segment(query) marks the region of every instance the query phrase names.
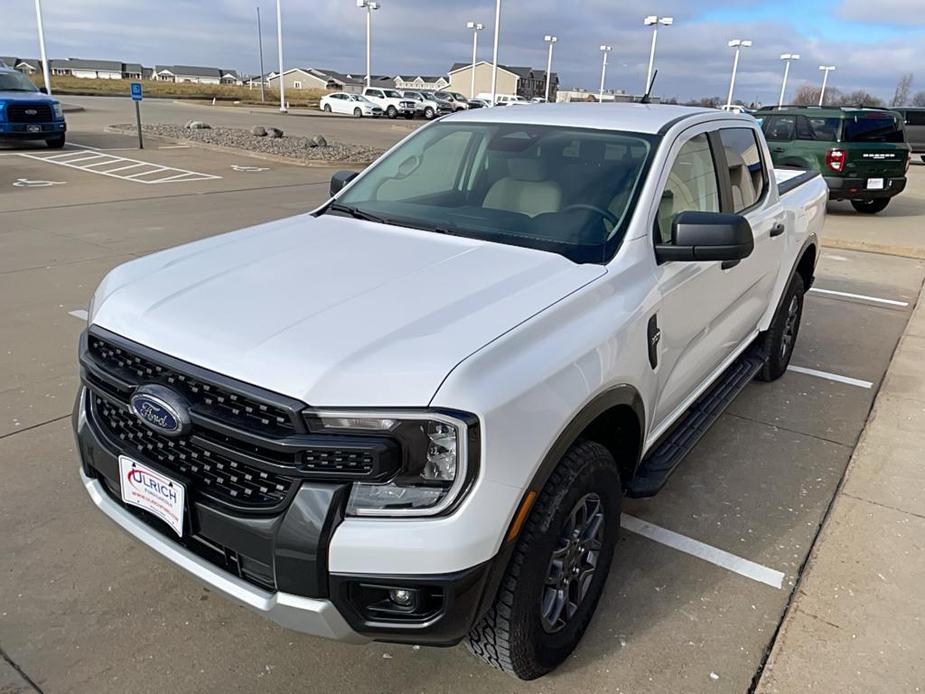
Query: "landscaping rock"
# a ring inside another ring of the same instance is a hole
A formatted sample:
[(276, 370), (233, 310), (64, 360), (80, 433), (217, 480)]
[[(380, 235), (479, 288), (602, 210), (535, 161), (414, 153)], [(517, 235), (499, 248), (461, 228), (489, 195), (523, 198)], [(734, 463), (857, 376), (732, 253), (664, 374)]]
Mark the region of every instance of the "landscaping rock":
[(212, 126), (202, 121), (197, 121), (193, 120), (195, 121), (190, 121), (186, 124), (186, 128), (192, 130), (199, 130), (212, 129)]
[(251, 134), (257, 137), (263, 137), (267, 136), (267, 131), (264, 127), (260, 126), (253, 126), (251, 129)]
[(282, 138), (284, 134), (283, 130), (278, 128), (272, 127), (266, 130), (266, 133), (269, 138)]
[(316, 147), (324, 147), (328, 146), (327, 140), (322, 135), (318, 135), (309, 139), (308, 146), (313, 148)]

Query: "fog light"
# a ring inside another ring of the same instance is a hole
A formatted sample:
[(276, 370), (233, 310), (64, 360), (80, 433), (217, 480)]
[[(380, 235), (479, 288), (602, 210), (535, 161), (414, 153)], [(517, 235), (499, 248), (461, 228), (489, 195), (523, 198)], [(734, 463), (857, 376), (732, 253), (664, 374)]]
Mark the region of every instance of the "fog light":
[(407, 607), (411, 606), (414, 600), (414, 596), (412, 591), (405, 589), (391, 589), (389, 592), (389, 599), (395, 604), (402, 607)]

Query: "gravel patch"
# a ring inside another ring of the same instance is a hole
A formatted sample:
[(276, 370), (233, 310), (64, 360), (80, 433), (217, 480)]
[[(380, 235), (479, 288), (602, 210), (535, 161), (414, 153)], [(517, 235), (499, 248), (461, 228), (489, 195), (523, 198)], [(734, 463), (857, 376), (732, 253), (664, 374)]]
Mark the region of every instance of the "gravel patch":
[[(378, 148), (335, 142), (318, 136), (312, 137), (302, 137), (283, 135), (279, 137), (256, 136), (248, 129), (214, 127), (207, 129), (188, 129), (182, 126), (167, 124), (147, 124), (143, 126), (143, 133), (174, 139), (179, 139), (283, 157), (301, 161), (324, 161), (357, 164), (369, 164), (385, 151)], [(123, 131), (136, 132), (135, 124), (119, 124), (110, 127)], [(324, 142), (324, 146), (318, 146), (318, 142)]]

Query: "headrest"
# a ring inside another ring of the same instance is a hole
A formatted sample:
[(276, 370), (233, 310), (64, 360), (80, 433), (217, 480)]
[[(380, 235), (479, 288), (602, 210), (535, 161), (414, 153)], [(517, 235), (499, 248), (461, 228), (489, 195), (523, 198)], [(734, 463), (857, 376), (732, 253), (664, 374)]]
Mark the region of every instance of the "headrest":
[(744, 159), (738, 152), (726, 146), (725, 151), (726, 158), (730, 169), (742, 167), (746, 166)]
[(508, 167), (511, 177), (520, 181), (527, 181), (536, 182), (546, 180), (545, 169), (541, 160), (534, 158), (513, 158), (508, 160)]

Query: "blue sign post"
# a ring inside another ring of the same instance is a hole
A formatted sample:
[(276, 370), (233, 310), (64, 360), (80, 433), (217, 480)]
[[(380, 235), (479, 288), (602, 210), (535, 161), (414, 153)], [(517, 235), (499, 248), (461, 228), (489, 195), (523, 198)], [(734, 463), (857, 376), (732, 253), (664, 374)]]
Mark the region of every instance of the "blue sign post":
[(131, 85), (131, 95), (133, 102), (134, 100), (136, 115), (136, 121), (139, 143), (139, 149), (144, 149), (143, 140), (142, 127), (140, 111), (140, 103), (143, 98), (143, 87), (141, 83), (137, 82), (133, 82)]

